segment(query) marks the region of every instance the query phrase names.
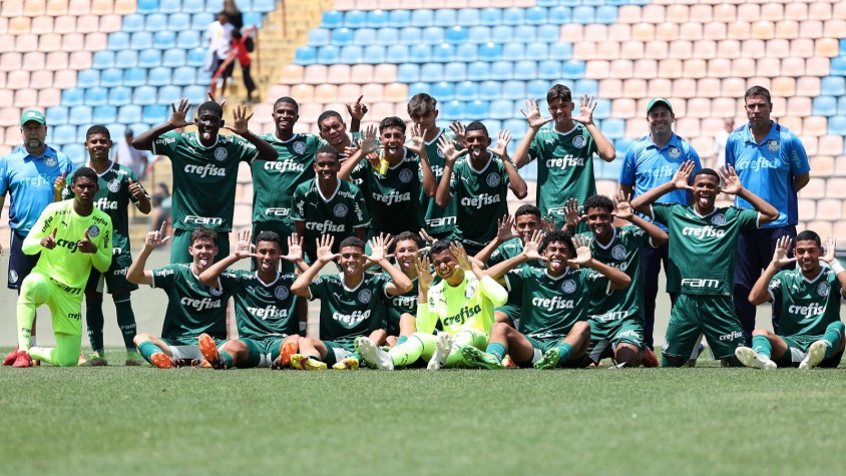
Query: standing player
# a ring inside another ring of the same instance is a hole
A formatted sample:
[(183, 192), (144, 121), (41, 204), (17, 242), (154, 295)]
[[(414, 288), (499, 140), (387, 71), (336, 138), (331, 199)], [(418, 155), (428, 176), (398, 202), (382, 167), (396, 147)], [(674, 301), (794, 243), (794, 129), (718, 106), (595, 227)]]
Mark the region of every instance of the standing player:
[[(507, 146), (511, 138), (510, 132), (506, 130), (500, 131), (495, 147), (489, 150), (491, 140), (485, 126), (480, 122), (474, 121), (465, 128), (464, 150), (458, 151), (452, 138), (442, 135), (439, 141), (439, 148), (445, 156), (444, 172), (437, 189), (436, 202), (439, 207), (446, 207), (454, 198), (457, 208), (457, 227), (454, 236), (472, 256), (477, 254), (497, 235), (497, 220), (507, 213), (507, 192), (509, 188), (518, 199), (523, 199), (527, 194), (527, 187), (508, 155)], [(457, 160), (466, 154), (465, 160)]]
[[(633, 200), (632, 208), (667, 226), (669, 237), (669, 267), (667, 283), (667, 292), (679, 294), (672, 309), (662, 354), (662, 366), (677, 367), (683, 365), (704, 333), (716, 359), (725, 361), (732, 366), (740, 364), (735, 357), (735, 349), (743, 343), (743, 333), (730, 298), (733, 284), (733, 275), (738, 253), (736, 244), (741, 231), (757, 228), (776, 219), (779, 214), (774, 207), (743, 187), (741, 181), (732, 167), (718, 173), (711, 169), (702, 169), (693, 176), (693, 206), (654, 203), (664, 194), (681, 189), (690, 189), (689, 181), (694, 168), (694, 162), (687, 162), (680, 167), (672, 181), (650, 190)], [(720, 192), (737, 195), (753, 205), (755, 210), (732, 207), (716, 208), (714, 204)], [(725, 182), (725, 188), (720, 187), (720, 177)]]
[[(544, 216), (551, 216), (559, 229), (564, 223), (564, 208), (568, 199), (573, 198), (582, 203), (588, 197), (597, 194), (593, 168), (593, 154), (598, 154), (601, 159), (611, 163), (616, 157), (614, 146), (605, 138), (593, 122), (593, 114), (597, 103), (586, 95), (580, 98), (578, 116), (571, 116), (575, 107), (570, 89), (557, 83), (547, 92), (547, 103), (551, 117), (546, 119), (541, 116), (537, 100), (531, 99), (525, 102), (526, 110), (521, 110), (530, 125), (516, 151), (514, 160), (517, 167), (521, 168), (538, 158), (538, 180), (536, 202)], [(553, 128), (540, 129), (545, 124), (554, 121)]]
[[(21, 117), (20, 128), (23, 145), (0, 159), (0, 210), (8, 192), (10, 196), (9, 223), (11, 230), (11, 237), (8, 273), (8, 288), (20, 291), (21, 282), (31, 271), (38, 261), (39, 254), (27, 255), (21, 251), (22, 243), (43, 211), (55, 198), (54, 183), (63, 180), (73, 169), (72, 161), (64, 154), (47, 145), (45, 141), (47, 130), (45, 117), (41, 112), (34, 110), (26, 110)], [(12, 365), (16, 351), (12, 352), (5, 358), (4, 365)], [(33, 332), (30, 345), (36, 345), (35, 331), (33, 322)], [(0, 244), (0, 256), (4, 253)]]
[[(755, 284), (749, 296), (749, 302), (755, 306), (770, 301), (782, 307), (781, 320), (777, 334), (765, 329), (754, 329), (752, 348), (740, 347), (735, 352), (738, 359), (746, 366), (766, 370), (789, 366), (807, 369), (815, 367), (836, 368), (840, 363), (846, 343), (843, 338), (844, 326), (840, 319), (841, 298), (846, 297), (846, 272), (835, 256), (835, 242), (830, 236), (827, 240), (825, 256), (822, 252), (822, 244), (818, 234), (807, 229), (797, 235), (794, 258), (787, 257), (792, 242), (786, 235), (778, 240), (773, 258), (770, 264)], [(798, 260), (799, 268), (784, 270), (784, 266)], [(820, 261), (825, 262), (828, 266), (821, 266)]]
[[(319, 242), (317, 259), (311, 267), (298, 277), (290, 289), (294, 294), (312, 300), (321, 299), (320, 324), (320, 339), (302, 338), (299, 343), (299, 353), (292, 356), (292, 367), (303, 370), (323, 370), (330, 366), (336, 369), (358, 369), (360, 358), (356, 355), (355, 342), (357, 337), (370, 336), (380, 340), (384, 337), (384, 317), (380, 309), (385, 301), (392, 297), (406, 293), (412, 286), (411, 280), (387, 260), (386, 255), (393, 241), (382, 236), (375, 237), (370, 244), (371, 252), (369, 256), (364, 254), (364, 241), (354, 237), (345, 238), (339, 246), (340, 254), (331, 252), (333, 237), (324, 235)], [(321, 269), (336, 258), (341, 271), (339, 275), (318, 275)], [(387, 274), (364, 273), (366, 261), (381, 267)]]
[[(232, 226), (238, 166), (241, 161), (251, 163), (256, 160), (275, 160), (278, 155), (275, 148), (248, 130), (248, 122), (252, 115), (246, 116), (246, 108), (239, 106), (234, 113), (234, 126), (224, 126), (222, 107), (211, 100), (199, 106), (194, 123), (198, 130), (194, 133), (173, 131), (193, 124), (185, 120), (191, 106), (184, 98), (177, 107), (172, 105), (173, 112), (170, 121), (145, 132), (134, 139), (132, 145), (139, 150), (150, 150), (156, 154), (167, 155), (173, 163), (172, 221), (174, 232), (171, 248), (171, 263), (191, 263), (192, 259), (188, 252), (192, 230), (204, 227), (216, 232), (217, 240), (216, 246), (227, 256), (229, 251), (229, 241), (228, 234)], [(220, 129), (225, 127), (244, 138), (219, 135)]]
[(370, 222), (363, 195), (357, 186), (337, 177), (341, 166), (337, 150), (330, 145), (324, 145), (316, 152), (313, 167), (317, 177), (298, 186), (294, 193), (292, 218), (294, 222), (297, 235), (305, 239), (305, 252), (311, 262), (317, 258), (317, 248), (309, 243), (315, 243), (323, 236), (332, 236), (340, 243), (345, 237), (356, 236), (363, 241), (366, 237), (366, 228)]
[[(118, 324), (122, 334), (127, 354), (126, 365), (135, 366), (143, 364), (133, 341), (136, 334), (136, 324), (129, 293), (138, 289), (137, 285), (127, 282), (126, 275), (132, 260), (130, 252), (128, 208), (131, 201), (141, 213), (148, 214), (151, 209), (150, 198), (139, 182), (134, 172), (127, 167), (109, 160), (109, 152), (113, 144), (108, 129), (100, 124), (88, 128), (84, 144), (89, 154), (88, 166), (98, 175), (98, 191), (95, 197), (95, 206), (110, 217), (113, 228), (113, 255), (110, 267), (105, 274), (93, 269), (85, 289), (86, 313), (89, 340), (93, 351), (92, 357), (79, 365), (106, 366), (103, 337), (104, 317), (102, 308), (104, 283), (112, 295), (116, 311)], [(63, 199), (72, 198), (73, 192), (71, 188), (64, 188)]]
[(154, 249), (171, 238), (164, 236), (164, 224), (161, 230), (149, 232), (146, 237), (144, 247), (130, 266), (127, 277), (128, 281), (161, 289), (167, 293), (168, 304), (160, 338), (147, 334), (138, 334), (135, 338), (136, 345), (143, 358), (159, 369), (167, 369), (188, 364), (193, 365), (204, 359), (198, 347), (198, 339), (203, 333), (223, 342), (227, 337), (226, 306), (230, 296), (226, 291), (203, 284), (199, 277), (212, 263), (219, 250), (217, 246), (218, 238), (212, 229), (198, 228), (191, 232), (188, 252), (194, 261), (190, 264), (176, 263), (152, 270), (145, 270), (146, 261)]
[[(308, 269), (302, 258), (301, 240), (295, 235), (288, 237), (289, 255), (281, 255), (281, 237), (273, 231), (263, 231), (256, 239), (256, 244), (252, 246), (249, 230), (240, 233), (235, 252), (201, 272), (199, 278), (205, 285), (225, 291), (234, 297), (239, 339), (227, 340), (219, 349), (213, 337), (207, 334), (200, 334), (198, 342), (199, 348), (205, 359), (215, 369), (266, 367), (282, 368), (290, 364), (291, 356), (296, 352), (299, 339), (299, 319), (296, 311), (298, 302), (297, 296), (289, 291), (296, 277), (295, 273), (278, 273), (277, 266), (280, 259), (294, 263), (304, 269)], [(258, 264), (256, 271), (227, 269), (243, 258), (255, 258)]]
[[(663, 98), (654, 98), (647, 105), (647, 122), (650, 128), (650, 134), (634, 142), (626, 152), (619, 181), (620, 188), (627, 197), (638, 197), (647, 191), (670, 181), (680, 166), (688, 161), (694, 161), (694, 173), (701, 169), (700, 159), (698, 154), (688, 142), (674, 133), (672, 128), (675, 117), (671, 103)], [(659, 285), (659, 279), (662, 263), (666, 272), (668, 268), (668, 246), (665, 241), (661, 246), (643, 248), (641, 261), (643, 294), (645, 345), (649, 350), (653, 349), (655, 306)], [(656, 203), (689, 205), (691, 201), (690, 190), (681, 189), (666, 194), (659, 198)], [(657, 226), (666, 232), (666, 227), (658, 222)], [(671, 301), (675, 299), (675, 294), (670, 294)]]
[[(17, 304), (18, 347), (13, 367), (29, 367), (33, 365), (32, 359), (38, 359), (52, 365), (64, 367), (77, 365), (81, 347), (82, 313), (81, 309), (83, 289), (93, 267), (102, 272), (108, 271), (112, 258), (112, 225), (109, 216), (94, 206), (94, 200), (98, 187), (98, 176), (91, 168), (83, 167), (74, 172), (71, 181), (75, 199), (51, 204), (47, 206), (20, 247), (23, 253), (30, 256), (41, 252), (36, 266), (23, 282)], [(30, 337), (37, 307), (46, 304), (50, 309), (56, 344), (55, 348), (30, 347)]]
[[(798, 220), (798, 201), (797, 194), (809, 181), (810, 165), (804, 146), (794, 133), (771, 119), (772, 105), (769, 90), (760, 86), (753, 86), (747, 90), (744, 98), (746, 111), (749, 122), (729, 135), (726, 147), (726, 163), (735, 168), (740, 178), (749, 190), (774, 206), (780, 212), (777, 219), (758, 230), (748, 231), (740, 235), (738, 261), (734, 279), (734, 305), (743, 327), (747, 345), (751, 345), (751, 333), (755, 325), (756, 309), (748, 300), (750, 289), (769, 263), (778, 239), (784, 235), (795, 239)], [(773, 329), (778, 332), (779, 306), (773, 306)], [(735, 204), (740, 207), (751, 207), (750, 203), (738, 195)]]

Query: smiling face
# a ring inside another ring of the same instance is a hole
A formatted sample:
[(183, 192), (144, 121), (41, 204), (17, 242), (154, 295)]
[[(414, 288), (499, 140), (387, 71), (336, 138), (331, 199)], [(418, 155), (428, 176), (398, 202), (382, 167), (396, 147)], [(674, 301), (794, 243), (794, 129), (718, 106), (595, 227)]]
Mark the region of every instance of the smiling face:
[(405, 142), (405, 133), (398, 127), (385, 127), (380, 133), (380, 143), (384, 146), (385, 156), (389, 159), (393, 159), (400, 158), (403, 153), (403, 145)]
[(443, 279), (448, 281), (455, 276), (458, 268), (458, 262), (451, 252), (447, 249), (446, 249), (432, 255), (432, 264), (437, 274)]
[(419, 113), (412, 114), (410, 117), (412, 121), (415, 125), (419, 125), (423, 130), (427, 130), (431, 131), (437, 128), (436, 124), (436, 120), (438, 116), (439, 112), (438, 110), (426, 110)]
[(804, 274), (815, 274), (820, 268), (819, 259), (823, 252), (823, 251), (817, 244), (815, 240), (804, 240), (795, 242), (794, 255), (797, 258), (797, 262)]
[(211, 265), (219, 250), (214, 240), (202, 238), (195, 240), (189, 247), (189, 253), (193, 258), (193, 263), (199, 272), (201, 272)]
[(107, 135), (100, 133), (93, 133), (95, 134), (90, 134), (84, 144), (89, 154), (91, 161), (96, 162), (101, 162), (109, 160), (109, 151), (112, 146), (112, 141), (105, 136)]
[(404, 273), (408, 274), (409, 270), (414, 269), (415, 263), (415, 258), (419, 252), (419, 245), (413, 240), (403, 240), (396, 243), (394, 253), (397, 264)]
[(272, 115), (275, 126), (276, 124), (277, 133), (291, 133), (299, 117), (296, 105), (286, 102), (280, 102), (276, 104)]
[(93, 205), (94, 198), (99, 189), (99, 185), (97, 180), (87, 177), (78, 177), (71, 187), (77, 201), (82, 205), (87, 207)]
[(346, 124), (341, 121), (337, 116), (330, 116), (319, 123), (320, 136), (331, 145), (335, 147), (341, 145), (345, 145), (349, 143), (349, 139), (346, 132)]
[(210, 111), (204, 110), (199, 112), (199, 114), (195, 122), (198, 129), (198, 134), (200, 138), (200, 142), (206, 147), (213, 145), (216, 139), (220, 129), (224, 125), (224, 121), (217, 113)]
[(338, 260), (338, 264), (346, 278), (356, 277), (362, 274), (364, 270), (365, 259), (364, 258), (364, 250), (355, 246), (347, 246), (340, 249)]
[(772, 110), (772, 105), (768, 101), (766, 97), (762, 95), (753, 95), (745, 98), (745, 110), (750, 123), (754, 127), (763, 126), (769, 124)]
[(611, 211), (602, 207), (593, 207), (587, 210), (586, 209), (587, 224), (595, 236), (604, 238), (612, 232), (612, 220)]
[(565, 243), (560, 241), (550, 241), (543, 250), (543, 255), (547, 260), (547, 272), (552, 276), (556, 277), (562, 275), (566, 270), (568, 265), (567, 260), (571, 258), (569, 246)]
[(524, 244), (531, 239), (533, 232), (538, 230), (542, 230), (542, 224), (540, 219), (536, 216), (532, 214), (526, 214), (515, 217), (515, 229), (517, 230), (519, 237)]
[(468, 150), (468, 155), (472, 160), (479, 161), (487, 160), (488, 154), (488, 150), (487, 150), (491, 143), (491, 139), (486, 134), (484, 130), (478, 129), (466, 132), (464, 144), (466, 149)]
[(257, 260), (259, 272), (262, 274), (271, 274), (276, 272), (278, 263), (281, 256), (281, 250), (279, 244), (274, 241), (258, 241), (255, 252), (259, 257)]
[(713, 209), (717, 196), (720, 192), (720, 182), (719, 178), (709, 174), (699, 174), (694, 177), (692, 196), (693, 194), (694, 205), (700, 214), (705, 214), (709, 212)]
[(651, 133), (655, 135), (665, 135), (672, 132), (672, 126), (675, 116), (667, 107), (662, 104), (657, 104), (647, 113), (647, 121), (650, 127)]
[(548, 109), (553, 121), (557, 125), (565, 125), (571, 121), (572, 112), (575, 106), (572, 101), (567, 101), (562, 98), (555, 98), (548, 102)]
[(313, 167), (318, 180), (325, 183), (333, 183), (337, 181), (337, 177), (340, 167), (340, 163), (337, 156), (329, 153), (324, 152), (316, 155)]

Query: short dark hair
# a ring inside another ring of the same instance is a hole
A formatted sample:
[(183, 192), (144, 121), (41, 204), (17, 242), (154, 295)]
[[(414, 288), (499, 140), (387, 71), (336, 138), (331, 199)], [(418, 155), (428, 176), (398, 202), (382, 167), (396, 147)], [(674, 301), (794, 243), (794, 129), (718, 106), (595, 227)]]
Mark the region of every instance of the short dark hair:
[(436, 240), (431, 246), (430, 250), (430, 254), (433, 255), (444, 251), (445, 250), (449, 250), (451, 242), (448, 240)]
[(404, 231), (397, 235), (394, 241), (395, 245), (401, 241), (406, 241), (410, 240), (415, 242), (419, 248), (423, 246), (422, 240), (418, 234), (408, 231)]
[(756, 96), (764, 96), (766, 99), (768, 104), (771, 104), (771, 95), (769, 90), (760, 85), (756, 85), (749, 88), (746, 92), (744, 96), (744, 103), (749, 97)]
[(315, 158), (320, 154), (326, 154), (333, 155), (336, 161), (340, 159), (340, 155), (336, 149), (332, 146), (327, 144), (322, 146), (317, 150), (315, 154)]
[(472, 121), (465, 129), (465, 134), (475, 130), (482, 130), (487, 138), (490, 136), (486, 127), (482, 122), (478, 121)]
[(98, 182), (98, 176), (96, 172), (92, 168), (88, 167), (81, 167), (73, 173), (71, 180), (71, 184), (75, 184), (81, 178), (88, 178), (92, 180), (96, 183)]
[(211, 101), (207, 101), (202, 103), (198, 108), (197, 116), (201, 116), (203, 112), (209, 112), (216, 115), (222, 119), (223, 117), (223, 110), (221, 106), (217, 102)]
[(817, 247), (822, 248), (822, 244), (820, 236), (815, 232), (811, 230), (804, 230), (797, 235), (794, 241), (794, 244), (800, 241), (808, 241), (812, 240), (816, 243)]
[(430, 111), (435, 111), (437, 108), (437, 99), (426, 93), (418, 93), (410, 99), (407, 106), (407, 110), (410, 117), (417, 115), (421, 115), (425, 112)]
[(277, 99), (274, 104), (274, 111), (280, 103), (285, 103), (294, 105), (295, 109), (299, 112), (299, 106), (296, 100), (290, 97), (286, 96)]
[(586, 214), (590, 208), (594, 208), (607, 209), (609, 212), (613, 212), (616, 207), (614, 203), (611, 199), (606, 196), (602, 195), (593, 195), (586, 199), (583, 205), (583, 209)]
[(279, 234), (273, 231), (269, 230), (265, 230), (260, 232), (256, 238), (256, 244), (263, 241), (268, 242), (274, 242), (282, 249), (282, 240)]
[(332, 117), (336, 117), (340, 122), (344, 123), (342, 116), (337, 112), (333, 110), (327, 110), (320, 114), (317, 120), (317, 125), (320, 130), (322, 122)]
[(355, 247), (361, 249), (363, 252), (365, 249), (365, 243), (359, 238), (354, 236), (350, 236), (342, 240), (339, 246), (339, 250), (346, 247)]
[[(94, 125), (89, 127), (86, 133), (86, 142), (90, 136), (96, 134), (104, 134), (107, 140), (111, 140), (110, 133), (109, 129), (103, 125)], [(131, 133), (131, 129), (128, 131)]]
[(541, 248), (542, 252), (551, 243), (556, 242), (560, 242), (565, 244), (568, 250), (570, 257), (574, 257), (576, 253), (575, 248), (572, 242), (572, 236), (567, 230), (555, 230), (545, 234)]
[(720, 181), (720, 177), (718, 173), (713, 169), (709, 168), (702, 168), (694, 174), (694, 179), (696, 176), (703, 175), (709, 175), (714, 177), (717, 178), (718, 182)]
[(530, 204), (524, 204), (519, 207), (516, 211), (514, 215), (515, 219), (518, 217), (525, 215), (531, 215), (535, 216), (539, 219), (541, 219), (541, 212), (539, 208), (534, 205)]
[(190, 244), (193, 245), (196, 241), (201, 240), (209, 240), (216, 244), (217, 237), (217, 233), (213, 230), (206, 228), (197, 228), (191, 232), (190, 239)]
[(569, 87), (559, 84), (555, 84), (548, 90), (546, 98), (548, 103), (555, 99), (561, 99), (567, 102), (572, 102), (572, 93)]
[(396, 116), (390, 116), (385, 118), (380, 122), (379, 127), (379, 133), (381, 134), (385, 129), (392, 128), (399, 128), (404, 135), (406, 131), (406, 125), (404, 121), (400, 118)]

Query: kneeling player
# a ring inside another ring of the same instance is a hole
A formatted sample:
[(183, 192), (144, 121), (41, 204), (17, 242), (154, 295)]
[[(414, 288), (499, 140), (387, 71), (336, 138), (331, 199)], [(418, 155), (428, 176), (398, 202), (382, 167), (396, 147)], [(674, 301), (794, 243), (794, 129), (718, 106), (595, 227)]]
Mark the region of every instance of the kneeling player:
[[(846, 272), (835, 256), (835, 241), (830, 237), (826, 240), (827, 250), (823, 257), (820, 235), (807, 229), (797, 235), (793, 258), (787, 257), (792, 241), (786, 236), (779, 239), (771, 263), (755, 284), (748, 299), (754, 306), (769, 301), (780, 304), (782, 311), (777, 334), (765, 329), (753, 330), (752, 348), (740, 347), (734, 353), (745, 366), (767, 370), (790, 366), (808, 369), (815, 367), (836, 368), (841, 360), (846, 342), (843, 338), (844, 325), (840, 320), (841, 297), (846, 296)], [(798, 260), (799, 267), (793, 269), (778, 271), (784, 266)], [(820, 266), (820, 260), (828, 263), (829, 267)]]
[(199, 277), (212, 263), (219, 250), (216, 244), (217, 232), (201, 227), (192, 231), (188, 251), (193, 260), (192, 264), (176, 263), (150, 271), (145, 269), (146, 261), (154, 249), (167, 241), (171, 237), (163, 237), (165, 224), (161, 230), (149, 232), (146, 237), (144, 247), (129, 268), (127, 279), (132, 283), (143, 284), (164, 290), (168, 296), (168, 304), (160, 339), (148, 334), (137, 334), (134, 340), (143, 358), (158, 368), (168, 368), (201, 362), (203, 358), (197, 343), (199, 336), (205, 333), (220, 341), (226, 339), (226, 304), (229, 298), (228, 293), (202, 283)]
[[(219, 349), (214, 339), (209, 334), (201, 334), (199, 338), (199, 350), (214, 369), (265, 367), (282, 368), (290, 364), (291, 356), (297, 351), (299, 338), (299, 320), (296, 312), (298, 297), (289, 291), (297, 276), (292, 273), (279, 273), (276, 268), (280, 259), (296, 264), (303, 269), (307, 269), (303, 257), (301, 241), (296, 234), (288, 238), (288, 255), (282, 256), (282, 241), (279, 235), (272, 231), (261, 231), (256, 240), (255, 253), (251, 252), (251, 232), (243, 231), (233, 253), (202, 272), (199, 279), (208, 286), (224, 290), (234, 297), (239, 339), (226, 341)], [(243, 258), (255, 258), (258, 268), (255, 272), (246, 270), (226, 270)]]
[[(291, 291), (301, 297), (321, 300), (320, 323), (320, 339), (301, 338), (299, 342), (299, 353), (292, 356), (291, 363), (294, 368), (304, 370), (324, 370), (329, 365), (336, 369), (357, 369), (360, 359), (355, 354), (355, 341), (357, 337), (370, 336), (380, 342), (385, 336), (385, 324), (381, 309), (384, 301), (408, 291), (412, 286), (411, 280), (389, 262), (385, 255), (393, 240), (379, 236), (370, 241), (371, 252), (369, 256), (364, 254), (365, 243), (356, 237), (348, 237), (341, 242), (338, 255), (331, 252), (334, 239), (331, 235), (324, 235), (318, 243), (316, 261), (292, 284)], [(341, 275), (318, 275), (322, 268), (337, 257)], [(366, 265), (368, 261), (381, 267), (388, 274), (365, 274)]]
[[(506, 352), (519, 367), (532, 365), (539, 370), (557, 367), (581, 367), (591, 339), (591, 327), (586, 321), (588, 308), (591, 299), (629, 286), (631, 279), (627, 274), (592, 258), (588, 237), (571, 238), (569, 233), (556, 230), (543, 237), (543, 256), (538, 251), (542, 235), (537, 231), (519, 255), (491, 268), (488, 272), (494, 279), (504, 276), (511, 291), (522, 296), (521, 333), (505, 323), (496, 323), (491, 333), (491, 342), (484, 353), (468, 348), (462, 353), (468, 361), (481, 368), (500, 368)], [(547, 265), (545, 270), (519, 266), (530, 260), (544, 259)]]

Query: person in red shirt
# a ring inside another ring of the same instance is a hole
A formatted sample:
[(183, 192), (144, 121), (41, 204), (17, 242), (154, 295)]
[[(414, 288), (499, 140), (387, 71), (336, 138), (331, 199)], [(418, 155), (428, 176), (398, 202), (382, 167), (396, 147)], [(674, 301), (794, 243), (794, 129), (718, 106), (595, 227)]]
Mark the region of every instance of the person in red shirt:
[(236, 30), (232, 32), (232, 44), (231, 55), (236, 55), (238, 61), (242, 69), (242, 75), (245, 86), (247, 90), (247, 99), (246, 104), (253, 104), (252, 95), (256, 87), (250, 72), (251, 60), (249, 53), (254, 51), (254, 44), (250, 34), (243, 35), (240, 31)]

